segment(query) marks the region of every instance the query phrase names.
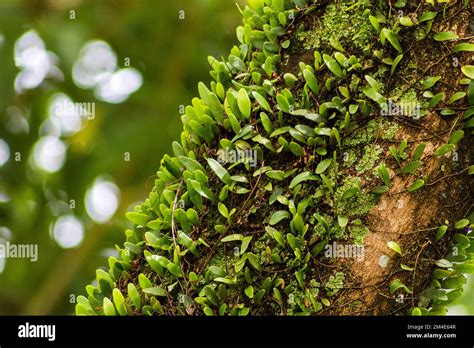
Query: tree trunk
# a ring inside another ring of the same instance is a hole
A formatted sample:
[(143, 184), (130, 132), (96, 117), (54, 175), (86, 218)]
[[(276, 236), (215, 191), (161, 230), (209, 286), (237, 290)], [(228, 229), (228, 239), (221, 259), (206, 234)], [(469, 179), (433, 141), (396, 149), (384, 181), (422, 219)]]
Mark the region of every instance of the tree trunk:
[[(102, 298), (111, 297), (112, 287), (129, 296), (119, 312), (134, 314), (271, 314), (348, 315), (441, 314), (458, 293), (459, 286), (448, 286), (446, 280), (464, 282), (463, 274), (472, 271), (473, 235), (465, 236), (470, 221), (463, 220), (472, 212), (472, 180), (468, 174), (472, 153), (472, 108), (474, 88), (468, 67), (472, 61), (473, 5), (461, 0), (435, 5), (413, 1), (343, 1), (303, 1), (253, 0), (243, 12), (246, 25), (236, 30), (242, 45), (233, 49), (227, 65), (210, 58), (214, 80), (210, 89), (199, 84), (200, 101), (196, 99), (183, 117), (184, 129), (180, 143), (173, 146), (175, 157), (164, 156), (155, 187), (148, 200), (127, 215), (134, 225), (120, 254), (121, 263), (112, 260), (110, 275), (98, 275), (99, 286), (88, 294), (94, 313), (112, 313)], [(257, 161), (231, 166), (229, 155), (238, 148), (256, 151)], [(156, 287), (134, 296), (129, 283), (139, 288)], [(77, 314), (91, 314), (86, 304), (76, 307)], [(446, 258), (442, 263), (433, 281), (435, 261)], [(137, 295), (146, 306), (136, 306)]]

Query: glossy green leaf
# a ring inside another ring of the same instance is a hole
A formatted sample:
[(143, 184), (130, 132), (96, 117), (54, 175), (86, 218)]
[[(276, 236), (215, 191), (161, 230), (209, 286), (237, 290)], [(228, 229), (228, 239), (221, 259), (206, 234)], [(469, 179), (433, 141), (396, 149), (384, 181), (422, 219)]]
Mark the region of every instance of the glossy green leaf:
[(253, 285), (252, 287), (251, 285), (247, 287), (244, 291), (247, 297), (251, 299), (254, 297), (254, 290)]
[(225, 277), (227, 274), (225, 270), (220, 267), (216, 266), (213, 265), (208, 268), (210, 272), (219, 277)]
[(447, 232), (448, 226), (444, 225), (438, 228), (435, 239), (437, 241), (441, 239), (445, 234)]
[(339, 215), (338, 218), (338, 225), (342, 228), (344, 228), (347, 224), (348, 222), (348, 218), (344, 216)]
[(469, 260), (471, 261), (466, 261), (462, 263), (458, 263), (454, 265), (454, 269), (459, 272), (461, 273), (470, 274), (474, 274), (474, 260)]
[(373, 88), (371, 87), (366, 87), (368, 88), (364, 88), (363, 91), (364, 95), (376, 102), (378, 103), (376, 104), (382, 105), (386, 102), (386, 98)]
[(290, 145), (290, 149), (292, 153), (296, 156), (300, 157), (304, 156), (305, 153), (303, 147), (297, 143), (295, 142), (291, 142)]
[(272, 112), (271, 108), (267, 101), (262, 95), (255, 91), (253, 91), (252, 94), (255, 99), (260, 105), (263, 109), (269, 112)]
[(330, 56), (326, 54), (323, 54), (323, 59), (326, 65), (331, 72), (338, 77), (341, 78), (344, 76), (342, 70), (340, 66), (335, 59)]
[(422, 88), (425, 89), (429, 89), (435, 85), (441, 78), (440, 76), (436, 76), (434, 77), (430, 77), (424, 80), (422, 84)]
[(229, 213), (227, 208), (223, 203), (219, 202), (218, 205), (218, 210), (221, 214), (223, 216), (226, 218), (230, 217), (229, 216)]
[(170, 272), (171, 273), (175, 276), (179, 278), (182, 278), (183, 276), (183, 274), (180, 266), (174, 263), (170, 262), (171, 263), (168, 263), (166, 267)]
[(149, 287), (151, 288), (147, 288), (143, 289), (143, 292), (149, 295), (164, 297), (168, 296), (166, 290), (161, 287)]
[(114, 316), (116, 315), (116, 311), (114, 306), (110, 299), (106, 297), (104, 297), (103, 302), (103, 307), (104, 315), (107, 316)]
[(304, 69), (303, 74), (305, 80), (312, 92), (316, 95), (320, 94), (319, 93), (319, 85), (318, 81), (315, 76), (310, 70), (306, 69)]
[(274, 212), (270, 218), (269, 224), (271, 225), (275, 225), (284, 219), (288, 218), (290, 215), (288, 211), (285, 211), (282, 210)]
[(416, 147), (415, 152), (413, 158), (414, 161), (416, 161), (420, 160), (422, 156), (426, 146), (426, 143), (421, 143)]
[(222, 242), (240, 241), (245, 237), (241, 234), (234, 234), (227, 236), (221, 239), (221, 243)]
[(458, 131), (453, 132), (450, 137), (448, 141), (449, 144), (457, 144), (464, 136), (464, 131), (460, 130), (456, 130)]
[(429, 289), (424, 292), (424, 296), (425, 296), (430, 299), (435, 300), (442, 300), (447, 299), (445, 291), (440, 289)]
[(342, 198), (343, 200), (347, 200), (353, 197), (359, 193), (359, 188), (350, 188), (343, 192)]
[(456, 229), (461, 229), (469, 225), (469, 220), (467, 219), (464, 219), (457, 221), (454, 227)]
[(454, 46), (453, 51), (454, 53), (463, 52), (474, 52), (474, 44), (470, 43), (461, 43)]
[(136, 225), (140, 225), (145, 226), (148, 221), (148, 215), (142, 213), (134, 212), (127, 212), (126, 214), (126, 218), (134, 224)]
[(375, 17), (371, 15), (369, 16), (369, 20), (372, 25), (376, 30), (378, 32), (382, 31), (381, 30), (380, 24), (379, 20)]
[(461, 99), (465, 97), (466, 95), (466, 93), (464, 92), (457, 92), (453, 94), (448, 101), (448, 104), (452, 104)]
[(278, 94), (276, 97), (276, 98), (278, 105), (283, 112), (289, 113), (290, 111), (290, 105), (288, 101), (284, 95), (282, 94)]
[(435, 262), (435, 264), (438, 266), (444, 268), (450, 268), (454, 265), (451, 262), (445, 259), (440, 259)]
[(425, 182), (423, 179), (417, 179), (413, 184), (408, 187), (407, 191), (409, 192), (413, 192), (424, 186)]
[(402, 289), (408, 293), (410, 294), (413, 292), (401, 282), (400, 279), (396, 279), (392, 281), (389, 288), (390, 288), (390, 293), (392, 294), (396, 291), (401, 288)]
[(382, 179), (385, 185), (385, 186), (390, 187), (391, 182), (390, 179), (389, 173), (387, 169), (384, 164), (383, 164), (378, 167), (377, 172), (378, 176)]
[(247, 257), (250, 263), (257, 271), (261, 271), (262, 269), (262, 267), (259, 259), (258, 256), (252, 253), (246, 253)]
[(330, 38), (329, 42), (332, 47), (339, 51), (344, 52), (346, 51), (344, 49), (338, 40), (334, 37), (330, 37)]
[(391, 75), (393, 75), (398, 65), (403, 58), (404, 56), (405, 55), (401, 54), (397, 56), (394, 60), (392, 64), (391, 71)]
[(404, 174), (412, 173), (421, 166), (422, 162), (418, 160), (417, 160), (409, 163), (401, 169), (401, 173)]
[(405, 17), (400, 18), (399, 21), (402, 26), (411, 27), (414, 25), (413, 21), (408, 17), (405, 16)]
[(433, 36), (434, 40), (439, 41), (455, 40), (459, 38), (459, 37), (456, 33), (450, 32), (439, 32)]
[(467, 66), (463, 66), (461, 69), (464, 74), (472, 80), (474, 80), (474, 66), (470, 65), (465, 65)]
[(139, 294), (137, 289), (133, 283), (128, 283), (127, 288), (128, 296), (130, 299), (134, 307), (138, 310), (141, 308), (141, 298)]
[(178, 159), (189, 171), (194, 172), (198, 170), (203, 171), (201, 172), (206, 173), (206, 171), (202, 165), (200, 163), (193, 159), (185, 156), (180, 156)]
[(434, 155), (438, 157), (442, 156), (451, 151), (454, 150), (455, 145), (453, 144), (446, 144), (441, 146), (435, 151)]
[(398, 38), (398, 34), (388, 29), (385, 28), (381, 30), (383, 34), (394, 48), (400, 53), (404, 52), (403, 51), (399, 42)]
[(398, 253), (398, 254), (402, 255), (402, 252), (400, 246), (395, 242), (391, 241), (387, 243), (387, 246), (391, 249)]
[(285, 177), (285, 172), (280, 170), (270, 170), (265, 172), (265, 174), (270, 178), (276, 180), (283, 180)]
[(437, 94), (430, 100), (429, 104), (430, 108), (431, 106), (432, 108), (437, 106), (442, 99), (443, 101), (444, 96), (444, 92), (443, 94), (442, 92)]
[(280, 246), (284, 248), (285, 246), (285, 241), (281, 233), (277, 230), (269, 226), (266, 226), (265, 229), (268, 234), (275, 239)]
[(125, 300), (121, 292), (118, 288), (114, 288), (112, 293), (113, 303), (114, 303), (118, 313), (123, 316), (127, 315), (127, 312), (125, 306)]
[(207, 161), (209, 165), (213, 171), (219, 178), (222, 181), (226, 184), (230, 185), (232, 182), (230, 175), (226, 169), (217, 161), (211, 158), (208, 158)]
[(315, 174), (320, 174), (325, 172), (327, 168), (331, 165), (332, 159), (328, 158), (320, 162), (317, 167), (315, 172), (317, 173)]
[(246, 90), (242, 88), (242, 89), (239, 90), (237, 97), (237, 104), (238, 108), (244, 117), (245, 118), (250, 118), (251, 112), (251, 103)]
[(334, 184), (323, 174), (320, 174), (321, 178), (323, 181), (323, 182), (332, 194), (334, 193), (334, 187), (333, 189)]
[(291, 182), (289, 186), (290, 189), (292, 189), (296, 186), (302, 182), (310, 180), (316, 180), (319, 178), (318, 177), (310, 172), (306, 171), (306, 172), (301, 173), (294, 177)]
[(419, 22), (421, 23), (427, 21), (429, 21), (435, 18), (437, 14), (436, 12), (428, 11), (426, 12), (424, 12), (420, 17)]

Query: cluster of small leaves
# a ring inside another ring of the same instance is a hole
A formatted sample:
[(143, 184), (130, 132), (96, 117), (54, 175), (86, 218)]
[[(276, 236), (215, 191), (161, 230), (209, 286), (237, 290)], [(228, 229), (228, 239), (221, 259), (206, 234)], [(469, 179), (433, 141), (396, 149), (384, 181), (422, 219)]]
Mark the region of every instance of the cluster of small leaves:
[[(435, 261), (436, 268), (433, 273), (431, 283), (428, 289), (422, 295), (419, 305), (411, 310), (411, 315), (445, 315), (447, 312), (447, 306), (463, 295), (463, 287), (467, 282), (466, 274), (474, 274), (474, 235), (472, 231), (474, 224), (470, 224), (469, 219), (462, 219), (455, 223), (453, 230), (455, 230), (448, 254), (442, 259)], [(440, 240), (448, 230), (448, 225), (443, 225), (438, 228), (436, 233), (435, 240)], [(464, 233), (467, 229), (468, 233)]]
[[(135, 227), (126, 231), (126, 241), (123, 248), (117, 247), (118, 257), (109, 257), (109, 271), (97, 270), (97, 286), (86, 286), (88, 297), (79, 297), (75, 313), (86, 315), (172, 314), (179, 315), (315, 314), (331, 304), (328, 298), (344, 286), (343, 273), (327, 274), (326, 278), (316, 280), (315, 263), (325, 246), (333, 239), (350, 239), (349, 230), (352, 224), (362, 230), (361, 221), (342, 208), (362, 196), (361, 187), (352, 187), (342, 192), (338, 191), (344, 180), (337, 174), (346, 139), (358, 126), (358, 121), (372, 119), (387, 99), (383, 95), (382, 84), (364, 70), (364, 63), (371, 51), (366, 50), (363, 57), (333, 40), (330, 51), (315, 51), (311, 64), (299, 63), (299, 71), (281, 73), (282, 57), (291, 44), (290, 30), (293, 24), (319, 8), (321, 3), (302, 0), (250, 0), (242, 12), (244, 24), (236, 29), (239, 46), (233, 47), (227, 59), (221, 60), (209, 57), (213, 81), (207, 87), (203, 82), (198, 85), (199, 98), (194, 98), (182, 116), (183, 128), (180, 141), (172, 144), (173, 156), (165, 155), (162, 159), (155, 186), (148, 199), (126, 215)], [(398, 19), (385, 17), (386, 3), (377, 15), (367, 17), (380, 36), (374, 38), (374, 55), (383, 64), (391, 65), (391, 75), (403, 58)], [(400, 169), (400, 174), (410, 174), (419, 167), (424, 147), (416, 149), (414, 159)], [(389, 189), (391, 179), (384, 164), (377, 169), (384, 186), (374, 191), (376, 198)], [(402, 144), (392, 152), (400, 167), (408, 144)], [(414, 191), (422, 186), (418, 180), (408, 190)], [(451, 145), (460, 140), (458, 133)]]

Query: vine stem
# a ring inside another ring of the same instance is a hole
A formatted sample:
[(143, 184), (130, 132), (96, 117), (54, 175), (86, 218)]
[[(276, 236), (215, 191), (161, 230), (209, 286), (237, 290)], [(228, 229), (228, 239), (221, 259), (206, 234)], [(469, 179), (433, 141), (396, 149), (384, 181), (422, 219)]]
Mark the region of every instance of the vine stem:
[(177, 191), (175, 197), (173, 204), (172, 211), (171, 222), (172, 236), (175, 248), (177, 247), (175, 232), (176, 228), (174, 216), (178, 198), (180, 193), (181, 188), (183, 183), (183, 178), (181, 178), (179, 186)]

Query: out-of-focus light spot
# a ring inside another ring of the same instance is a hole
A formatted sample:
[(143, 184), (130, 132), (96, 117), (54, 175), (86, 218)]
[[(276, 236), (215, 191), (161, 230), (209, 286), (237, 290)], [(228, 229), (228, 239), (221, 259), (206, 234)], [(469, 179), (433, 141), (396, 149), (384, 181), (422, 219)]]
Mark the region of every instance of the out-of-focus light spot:
[(44, 50), (45, 46), (43, 41), (38, 35), (35, 31), (29, 31), (25, 33), (16, 41), (15, 46), (15, 57), (21, 57), (23, 53), (27, 50), (32, 47), (36, 47)]
[(60, 131), (62, 135), (66, 136), (70, 136), (78, 132), (82, 127), (82, 122), (81, 117), (71, 105), (74, 106), (73, 101), (66, 95), (62, 93), (57, 93), (51, 97), (50, 101), (49, 110), (49, 120), (53, 125), (53, 129), (56, 129)]
[(107, 249), (103, 249), (100, 254), (106, 258), (113, 256), (114, 257), (118, 257), (118, 251), (116, 249), (112, 248), (105, 248)]
[(47, 136), (40, 138), (33, 148), (33, 163), (35, 167), (48, 173), (53, 173), (61, 169), (65, 161), (66, 153), (66, 146), (61, 140), (56, 137), (52, 136)]
[(9, 195), (3, 192), (0, 192), (0, 203), (8, 203), (11, 199)]
[(0, 229), (0, 238), (6, 241), (9, 240), (11, 240), (12, 234), (11, 230), (8, 228), (4, 226), (1, 226)]
[(10, 155), (10, 150), (8, 145), (4, 140), (0, 138), (0, 167), (4, 165), (9, 159)]
[(54, 239), (60, 247), (67, 249), (77, 247), (81, 243), (84, 238), (84, 228), (81, 221), (73, 215), (66, 215), (59, 218), (54, 224), (52, 228), (52, 235)]
[(16, 92), (20, 93), (27, 89), (32, 89), (38, 87), (46, 77), (63, 78), (61, 71), (56, 66), (58, 60), (56, 56), (50, 52), (46, 51), (44, 43), (35, 31), (29, 31), (24, 34), (16, 41), (14, 51), (15, 64), (22, 69), (17, 76), (15, 80), (14, 85)]
[[(7, 241), (11, 239), (12, 235), (11, 231), (9, 228), (2, 226), (0, 228), (0, 244), (5, 244), (6, 242)], [(1, 258), (0, 256), (0, 274), (3, 273), (6, 263), (6, 258), (2, 256)]]
[(6, 128), (12, 133), (16, 134), (23, 133), (28, 134), (30, 129), (29, 130), (28, 116), (27, 112), (23, 110), (17, 106), (9, 106), (6, 110), (6, 114), (7, 118), (6, 123)]
[(2, 34), (0, 34), (0, 47), (2, 47), (4, 45), (5, 41), (5, 36)]
[(6, 263), (6, 261), (5, 257), (1, 256), (3, 257), (0, 257), (0, 274), (3, 273)]
[(447, 315), (467, 315), (469, 314), (466, 308), (462, 305), (453, 305), (448, 308)]
[(85, 198), (85, 203), (87, 212), (91, 219), (97, 223), (104, 223), (110, 220), (116, 211), (118, 207), (120, 199), (120, 192), (117, 186), (112, 182), (101, 179), (96, 179), (93, 185), (87, 192)]
[(85, 44), (81, 50), (79, 58), (73, 66), (72, 74), (75, 82), (79, 87), (86, 88), (93, 88), (102, 81), (107, 78), (107, 76), (114, 72), (117, 67), (117, 58), (111, 47), (106, 42), (97, 40)]
[(115, 54), (108, 44), (102, 41), (93, 41), (85, 45), (82, 49), (79, 57), (73, 67), (72, 75), (75, 82), (79, 87), (86, 88), (94, 88), (96, 97), (101, 100), (111, 103), (121, 103), (141, 87), (143, 80), (141, 73), (137, 70), (133, 68), (128, 68), (117, 70), (117, 58)]
[(122, 69), (116, 72), (108, 79), (99, 85), (96, 90), (96, 94), (97, 98), (110, 103), (120, 103), (127, 99), (129, 96), (140, 88), (143, 82), (142, 75), (136, 69), (130, 68)]
[(62, 200), (58, 200), (54, 199), (49, 201), (48, 201), (47, 205), (53, 216), (58, 216), (62, 215), (67, 214), (70, 210), (69, 204)]

